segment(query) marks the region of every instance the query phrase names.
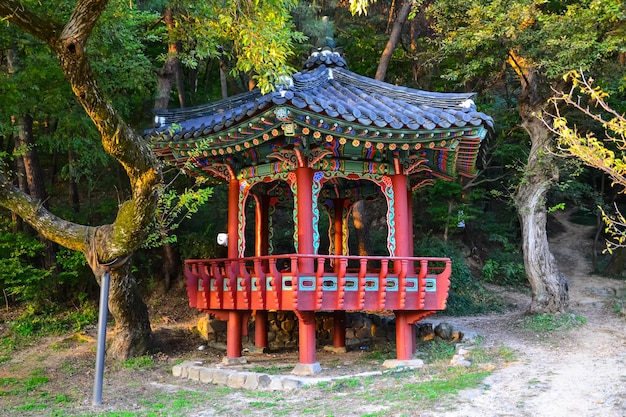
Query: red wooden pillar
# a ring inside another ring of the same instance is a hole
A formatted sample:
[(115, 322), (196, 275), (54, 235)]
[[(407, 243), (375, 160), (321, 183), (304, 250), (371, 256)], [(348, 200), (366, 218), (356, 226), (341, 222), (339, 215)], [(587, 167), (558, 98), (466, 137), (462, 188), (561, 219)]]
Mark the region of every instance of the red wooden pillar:
[(345, 341), (346, 319), (346, 312), (342, 310), (334, 310), (334, 318), (333, 341), (333, 347), (338, 348), (345, 348)]
[[(297, 193), (297, 207), (298, 241), (298, 254), (314, 254), (312, 211), (312, 192), (313, 170), (305, 166), (301, 166), (296, 169)], [(299, 319), (299, 345), (300, 361), (292, 373), (299, 374), (310, 374), (318, 372), (322, 369), (316, 361), (315, 311), (295, 311)], [(301, 258), (299, 261), (299, 274), (314, 274), (314, 258)]]
[(255, 195), (256, 208), (255, 211), (255, 256), (261, 256), (268, 255), (269, 247), (269, 243), (268, 239), (269, 233), (269, 199), (267, 195), (261, 195), (259, 196)]
[(240, 311), (232, 310), (228, 312), (227, 329), (227, 360), (239, 358), (241, 357), (242, 343), (242, 315)]
[[(235, 259), (239, 257), (238, 229), (239, 201), (240, 183), (236, 178), (232, 178), (229, 184), (228, 205), (228, 258)], [(240, 311), (232, 310), (228, 312), (227, 327), (227, 355), (226, 362), (233, 362), (241, 358), (242, 342), (242, 315)], [(233, 269), (227, 273), (231, 274), (236, 274), (238, 269), (238, 262), (233, 262)]]
[[(297, 207), (294, 207), (297, 211), (298, 237), (298, 254), (314, 254), (312, 210), (312, 192), (313, 170), (307, 167), (300, 167), (296, 169), (297, 193)], [(299, 260), (299, 268), (300, 272), (309, 273), (314, 273), (314, 258), (303, 258)]]
[[(413, 232), (414, 234), (413, 225), (413, 198), (412, 191), (409, 186), (407, 190), (407, 207), (408, 227), (409, 249), (408, 256), (414, 256), (414, 245)], [(409, 271), (413, 271), (412, 264), (409, 267)]]
[(267, 320), (268, 312), (265, 310), (257, 310), (255, 316), (255, 347), (261, 350), (268, 347), (267, 338)]
[(333, 199), (333, 203), (334, 211), (333, 215), (334, 233), (334, 245), (335, 255), (342, 255), (343, 253), (343, 209), (344, 199)]
[(399, 311), (395, 311), (396, 321), (396, 352), (398, 360), (412, 360), (415, 349), (415, 326), (410, 321), (409, 314), (412, 312)]
[(229, 183), (228, 204), (228, 258), (235, 259), (233, 258), (238, 258), (239, 254), (238, 229), (239, 207), (239, 191), (240, 183), (236, 178), (232, 178)]
[[(405, 257), (412, 255), (410, 248), (412, 245), (412, 241), (409, 237), (411, 221), (409, 219), (409, 208), (407, 200), (407, 177), (400, 173), (391, 176), (392, 185), (394, 194), (395, 235), (396, 243), (396, 256)], [(395, 268), (397, 273), (399, 264), (396, 262)]]
[[(255, 196), (256, 205), (255, 216), (255, 256), (261, 256), (268, 255), (269, 249), (269, 199), (267, 195)], [(267, 311), (263, 310), (257, 310), (255, 316), (255, 347), (260, 350), (267, 348)], [(265, 268), (267, 268), (267, 264), (264, 260)]]
[(316, 344), (315, 333), (315, 311), (302, 311), (296, 310), (295, 312), (299, 320), (299, 365), (319, 367), (319, 365), (316, 361), (316, 352), (315, 348)]

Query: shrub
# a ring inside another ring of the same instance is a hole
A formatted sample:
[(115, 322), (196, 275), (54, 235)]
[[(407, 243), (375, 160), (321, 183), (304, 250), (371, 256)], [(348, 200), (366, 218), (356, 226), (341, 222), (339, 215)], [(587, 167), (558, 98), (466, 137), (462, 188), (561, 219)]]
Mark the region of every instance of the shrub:
[(499, 298), (485, 289), (479, 282), (474, 279), (468, 266), (463, 260), (463, 256), (459, 250), (435, 238), (430, 237), (422, 240), (415, 249), (415, 253), (420, 256), (447, 257), (451, 258), (452, 262), (452, 266), (451, 285), (445, 314), (454, 315), (465, 315), (480, 314), (491, 311), (500, 311), (504, 306)]

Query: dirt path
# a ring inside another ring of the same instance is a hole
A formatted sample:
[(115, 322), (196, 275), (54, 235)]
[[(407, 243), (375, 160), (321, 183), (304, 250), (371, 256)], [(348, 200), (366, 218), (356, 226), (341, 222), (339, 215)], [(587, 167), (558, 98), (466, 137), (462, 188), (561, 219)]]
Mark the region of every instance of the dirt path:
[(577, 225), (568, 221), (568, 213), (561, 213), (557, 218), (566, 230), (550, 241), (550, 247), (562, 271), (569, 279), (571, 311), (586, 318), (587, 325), (568, 332), (555, 332), (547, 338), (519, 327), (523, 312), (530, 301), (529, 297), (517, 298), (518, 309), (505, 315), (459, 319), (454, 322), (462, 328), (472, 330), (484, 336), (486, 344), (507, 346), (516, 350), (519, 360), (506, 368), (497, 371), (487, 378), (482, 389), (470, 390), (460, 393), (459, 400), (453, 410), (437, 410), (421, 416), (454, 417), (488, 417), (493, 416), (544, 417), (621, 417), (626, 416), (626, 319), (617, 317), (612, 310), (616, 295), (623, 294), (626, 289), (624, 282), (591, 275), (590, 249), (593, 227)]

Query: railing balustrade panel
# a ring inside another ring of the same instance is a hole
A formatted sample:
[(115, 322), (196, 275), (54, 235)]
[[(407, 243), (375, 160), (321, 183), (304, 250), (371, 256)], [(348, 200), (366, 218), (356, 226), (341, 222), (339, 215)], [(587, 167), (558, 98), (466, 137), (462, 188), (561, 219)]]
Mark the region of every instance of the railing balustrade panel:
[[(202, 310), (298, 310), (302, 311), (365, 310), (389, 310), (432, 311), (444, 309), (450, 285), (451, 261), (446, 258), (423, 258), (418, 257), (394, 258), (375, 256), (370, 257), (289, 254), (233, 259), (187, 260), (185, 266), (185, 275), (190, 306)], [(299, 270), (300, 265), (313, 265), (310, 272)], [(299, 262), (305, 257), (311, 262)], [(348, 268), (350, 264), (358, 267)]]

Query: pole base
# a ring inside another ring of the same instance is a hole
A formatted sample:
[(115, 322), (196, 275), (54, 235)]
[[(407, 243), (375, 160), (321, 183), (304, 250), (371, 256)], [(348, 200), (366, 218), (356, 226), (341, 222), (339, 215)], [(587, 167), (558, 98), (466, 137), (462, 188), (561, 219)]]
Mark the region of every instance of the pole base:
[(233, 357), (235, 358), (224, 357), (222, 360), (222, 364), (226, 366), (230, 366), (241, 365), (248, 363), (247, 359), (244, 357)]

